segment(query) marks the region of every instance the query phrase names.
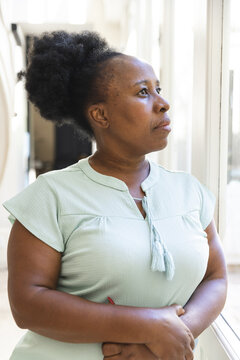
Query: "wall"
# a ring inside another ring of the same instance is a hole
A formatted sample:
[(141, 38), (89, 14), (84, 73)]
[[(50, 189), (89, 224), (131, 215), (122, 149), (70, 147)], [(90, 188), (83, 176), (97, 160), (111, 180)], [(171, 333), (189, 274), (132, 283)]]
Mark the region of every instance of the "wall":
[[(1, 0), (0, 5), (0, 98), (1, 123), (0, 130), (0, 149), (1, 153), (0, 162), (0, 203), (1, 203), (12, 196), (23, 188), (26, 182), (27, 160), (26, 110), (26, 101), (22, 82), (16, 85), (16, 73), (23, 66), (24, 60), (24, 40), (23, 35), (19, 32), (23, 47), (17, 46), (15, 40), (11, 31), (10, 18), (7, 5), (7, 0)], [(7, 212), (0, 206), (0, 231), (3, 232), (9, 227), (7, 217)]]
[[(0, 292), (0, 319), (0, 334), (1, 342), (0, 357), (4, 360), (9, 359), (10, 354), (13, 347), (24, 331), (17, 327), (11, 315), (7, 295), (7, 273), (6, 252), (8, 235), (10, 230), (10, 224), (7, 218), (8, 214), (1, 205), (5, 200), (11, 197), (23, 188), (26, 182), (27, 160), (28, 153), (27, 149), (26, 124), (26, 100), (22, 83), (16, 84), (16, 72), (20, 70), (24, 61), (24, 49), (17, 46), (11, 30), (8, 10), (8, 0), (0, 0), (0, 102), (0, 271), (1, 275)], [(19, 32), (22, 42), (24, 40), (22, 34)]]

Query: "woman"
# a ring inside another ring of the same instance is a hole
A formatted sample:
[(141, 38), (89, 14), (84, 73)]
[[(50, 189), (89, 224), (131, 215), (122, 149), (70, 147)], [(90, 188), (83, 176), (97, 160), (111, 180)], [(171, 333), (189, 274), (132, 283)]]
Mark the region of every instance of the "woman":
[[(146, 160), (145, 154), (165, 148), (170, 130), (168, 114), (169, 104), (162, 98), (159, 82), (150, 65), (135, 58), (114, 51), (95, 33), (70, 34), (63, 32), (54, 32), (35, 39), (26, 75), (26, 87), (30, 101), (40, 110), (41, 115), (59, 124), (70, 120), (80, 129), (96, 140), (97, 150), (92, 156), (62, 170), (49, 172), (38, 177), (36, 181), (12, 199), (3, 204), (11, 214), (10, 219), (14, 224), (10, 235), (8, 253), (9, 279), (9, 295), (12, 312), (18, 326), (29, 329), (12, 354), (11, 360), (71, 359), (98, 360), (103, 359), (188, 360), (193, 359), (194, 340), (218, 316), (224, 305), (226, 294), (226, 269), (213, 218), (214, 206), (214, 195), (194, 177), (184, 172), (173, 172)], [(108, 297), (112, 298), (115, 305), (109, 304)]]

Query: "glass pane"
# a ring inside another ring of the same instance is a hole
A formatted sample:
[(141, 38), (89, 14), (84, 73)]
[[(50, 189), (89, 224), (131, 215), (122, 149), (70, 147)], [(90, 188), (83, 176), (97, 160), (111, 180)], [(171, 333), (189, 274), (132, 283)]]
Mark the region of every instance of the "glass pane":
[(226, 215), (226, 229), (224, 242), (228, 265), (229, 283), (229, 288), (227, 302), (224, 312), (225, 316), (240, 338), (240, 306), (239, 302), (240, 294), (240, 209), (240, 100), (240, 24), (238, 15), (240, 11), (240, 2), (237, 0), (231, 0), (230, 23), (229, 56), (229, 101), (228, 124), (228, 161)]
[(174, 47), (173, 51), (174, 53), (173, 70), (173, 84), (174, 92), (171, 105), (172, 108), (173, 130), (171, 134), (174, 145), (172, 156), (172, 168), (191, 172), (191, 153), (192, 121), (192, 99), (193, 77), (194, 24), (194, 2), (190, 0), (183, 0), (179, 1), (176, 1), (174, 9)]
[(167, 147), (159, 152), (158, 159), (161, 164), (171, 169), (191, 172), (191, 157), (192, 135), (192, 101), (194, 53), (194, 2), (190, 0), (175, 1), (177, 2), (168, 1), (164, 1), (162, 22), (160, 32), (160, 62), (161, 66), (160, 73), (160, 83), (163, 90), (162, 94), (170, 104), (169, 116), (170, 116), (172, 129)]

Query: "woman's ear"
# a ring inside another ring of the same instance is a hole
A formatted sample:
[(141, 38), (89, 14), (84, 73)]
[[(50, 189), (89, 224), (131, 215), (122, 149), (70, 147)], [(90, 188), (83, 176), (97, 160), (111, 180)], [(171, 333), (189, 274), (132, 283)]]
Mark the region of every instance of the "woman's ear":
[(109, 123), (106, 109), (104, 105), (105, 104), (98, 103), (100, 104), (94, 104), (89, 106), (88, 111), (88, 116), (91, 124), (95, 127), (107, 128), (109, 127)]

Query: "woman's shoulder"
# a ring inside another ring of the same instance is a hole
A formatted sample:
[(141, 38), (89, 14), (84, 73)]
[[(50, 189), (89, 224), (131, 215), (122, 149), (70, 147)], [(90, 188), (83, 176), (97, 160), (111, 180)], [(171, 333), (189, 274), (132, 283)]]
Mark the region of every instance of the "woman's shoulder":
[(176, 185), (176, 182), (183, 183), (193, 183), (198, 180), (196, 178), (196, 177), (189, 172), (182, 170), (180, 170), (170, 169), (162, 165), (154, 163), (154, 165), (157, 169), (159, 176), (159, 178), (168, 182), (171, 181)]
[(69, 176), (73, 176), (75, 172), (76, 173), (81, 173), (81, 169), (78, 162), (64, 168), (55, 170), (51, 170), (40, 175), (38, 176), (44, 178), (46, 179), (44, 180), (59, 179)]
[(56, 170), (52, 170), (44, 173), (38, 176), (35, 181), (37, 183), (45, 183), (47, 187), (57, 190), (59, 186), (62, 190), (62, 187), (66, 189), (77, 185), (75, 184), (81, 185), (81, 181), (83, 178), (83, 172), (78, 162), (64, 168)]
[(203, 193), (209, 191), (205, 184), (200, 181), (197, 177), (189, 172), (181, 170), (175, 170), (169, 169), (159, 164), (155, 164), (158, 174), (158, 187), (162, 189), (162, 193), (168, 194), (171, 193), (171, 194), (179, 197), (182, 193), (183, 198), (187, 199), (185, 198), (196, 196), (201, 199)]

